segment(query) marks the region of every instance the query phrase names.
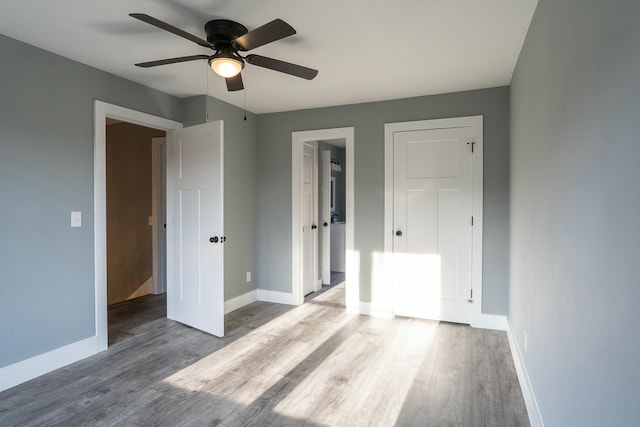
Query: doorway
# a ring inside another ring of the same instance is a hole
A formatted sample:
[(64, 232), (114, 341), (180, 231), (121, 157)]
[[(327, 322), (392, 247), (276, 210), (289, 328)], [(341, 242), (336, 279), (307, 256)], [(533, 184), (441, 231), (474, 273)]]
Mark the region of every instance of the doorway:
[(107, 233), (106, 226), (107, 222), (106, 177), (106, 124), (107, 118), (163, 131), (170, 131), (182, 128), (182, 124), (177, 122), (106, 103), (99, 101), (95, 101), (94, 108), (94, 242), (95, 286), (95, 318), (97, 342), (97, 351), (105, 350), (108, 345), (107, 298)]
[[(359, 297), (359, 284), (357, 272), (357, 255), (354, 250), (354, 231), (355, 227), (354, 206), (354, 127), (330, 129), (315, 130), (292, 133), (292, 294), (295, 304), (304, 304), (304, 260), (304, 231), (302, 215), (303, 209), (303, 200), (304, 148), (305, 144), (316, 144), (320, 141), (344, 141), (345, 149), (345, 225), (345, 258), (346, 306), (349, 311), (358, 312), (360, 308)], [(322, 283), (322, 277), (317, 277), (318, 282)]]
[(321, 278), (323, 286), (332, 286), (344, 282), (345, 273), (346, 249), (345, 241), (346, 235), (346, 187), (345, 183), (346, 167), (346, 141), (343, 139), (318, 141), (318, 148), (321, 155), (320, 168), (321, 172), (319, 180), (320, 190), (319, 229), (319, 261), (321, 265)]
[[(162, 250), (158, 251), (156, 246), (165, 240), (153, 235), (157, 228), (158, 213), (164, 211), (164, 207), (153, 206), (153, 202), (162, 203), (165, 197), (157, 197), (158, 187), (163, 188), (162, 181), (163, 171), (162, 167), (153, 167), (161, 161), (162, 145), (165, 135), (163, 131), (119, 121), (108, 119), (106, 123), (107, 189), (107, 301), (109, 305), (150, 294), (163, 293), (163, 286), (158, 276), (164, 269)], [(160, 255), (160, 266), (153, 258)], [(152, 157), (154, 151), (157, 157)], [(154, 173), (160, 176), (154, 178)]]

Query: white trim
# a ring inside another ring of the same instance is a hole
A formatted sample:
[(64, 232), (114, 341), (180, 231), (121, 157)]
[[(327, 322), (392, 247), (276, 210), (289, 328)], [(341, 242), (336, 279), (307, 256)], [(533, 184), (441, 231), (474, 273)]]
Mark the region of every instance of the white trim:
[(290, 305), (299, 305), (293, 293), (288, 293), (277, 291), (268, 290), (262, 289), (257, 289), (257, 300), (259, 301)]
[[(472, 136), (474, 143), (474, 154), (472, 158), (472, 214), (474, 218), (474, 225), (472, 229), (472, 266), (471, 277), (474, 299), (471, 310), (471, 326), (495, 323), (498, 327), (501, 321), (485, 317), (482, 312), (482, 255), (483, 203), (483, 115), (475, 116), (394, 123), (385, 123), (385, 146), (384, 150), (385, 168), (384, 227), (384, 283), (392, 286), (392, 272), (390, 258), (393, 251), (393, 242), (392, 238), (393, 224), (393, 136), (394, 132), (428, 129), (467, 127), (472, 127)], [(391, 295), (390, 290), (386, 293)]]
[(354, 206), (355, 202), (354, 185), (354, 127), (339, 128), (292, 132), (292, 268), (292, 304), (299, 305), (304, 302), (301, 261), (302, 257), (301, 197), (301, 179), (303, 155), (303, 143), (336, 139), (346, 139), (346, 170), (345, 174), (346, 182), (346, 264), (345, 280), (346, 284), (346, 304), (347, 308), (358, 307), (359, 299), (359, 276), (357, 272), (357, 258), (354, 254), (354, 235), (355, 225)]
[(257, 295), (258, 295), (257, 290), (253, 290), (246, 293), (233, 298), (228, 300), (224, 302), (224, 313), (226, 314), (233, 311), (243, 307), (254, 302), (258, 300)]
[(36, 356), (21, 361), (5, 367), (0, 368), (0, 392), (60, 368), (97, 353), (97, 337), (93, 336), (76, 342)]
[(542, 417), (535, 395), (534, 391), (527, 372), (524, 361), (509, 321), (507, 318), (506, 323), (506, 332), (519, 382), (528, 414), (531, 427), (544, 427), (544, 423)]
[(106, 350), (108, 343), (107, 319), (106, 260), (106, 121), (107, 117), (143, 126), (169, 131), (182, 128), (181, 123), (96, 100), (94, 104), (94, 271), (95, 301), (95, 325), (97, 341), (97, 351)]
[(358, 314), (367, 315), (374, 317), (385, 318), (393, 318), (393, 312), (387, 309), (380, 309), (372, 306), (372, 304), (368, 302), (359, 302), (356, 310), (352, 307), (348, 307), (346, 311), (350, 313)]
[(505, 315), (482, 314), (473, 318), (470, 326), (476, 328), (497, 330), (501, 331), (505, 331), (507, 326), (507, 319)]

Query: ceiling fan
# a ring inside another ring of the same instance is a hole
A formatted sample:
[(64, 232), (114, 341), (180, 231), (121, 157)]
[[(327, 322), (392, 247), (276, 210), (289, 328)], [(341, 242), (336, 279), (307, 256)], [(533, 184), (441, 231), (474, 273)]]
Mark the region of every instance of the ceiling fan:
[(241, 56), (239, 52), (245, 52), (292, 35), (296, 33), (295, 29), (281, 19), (276, 19), (260, 27), (250, 31), (244, 26), (234, 21), (223, 19), (217, 19), (207, 22), (204, 27), (207, 39), (203, 39), (146, 14), (136, 13), (131, 13), (130, 16), (144, 22), (177, 35), (193, 42), (201, 46), (215, 50), (214, 55), (193, 55), (139, 63), (134, 65), (145, 68), (202, 59), (207, 59), (210, 66), (217, 74), (225, 78), (228, 91), (235, 91), (245, 89), (240, 72), (245, 67), (245, 62), (254, 65), (310, 80), (318, 74), (317, 70), (264, 56), (252, 54)]

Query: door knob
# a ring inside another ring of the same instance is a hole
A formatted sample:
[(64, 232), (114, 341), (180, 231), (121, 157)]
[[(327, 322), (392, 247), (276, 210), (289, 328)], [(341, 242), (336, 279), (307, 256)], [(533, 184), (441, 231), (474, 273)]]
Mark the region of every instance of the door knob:
[(318, 227), (318, 226), (314, 224), (314, 225), (311, 226), (311, 229), (317, 229)]
[(217, 243), (219, 240), (220, 239), (216, 236), (212, 237), (210, 237), (209, 241), (212, 243)]
[(403, 234), (401, 230), (397, 230), (395, 234), (396, 236), (401, 237)]
[(323, 224), (324, 227), (327, 227), (328, 225), (329, 224), (325, 221)]

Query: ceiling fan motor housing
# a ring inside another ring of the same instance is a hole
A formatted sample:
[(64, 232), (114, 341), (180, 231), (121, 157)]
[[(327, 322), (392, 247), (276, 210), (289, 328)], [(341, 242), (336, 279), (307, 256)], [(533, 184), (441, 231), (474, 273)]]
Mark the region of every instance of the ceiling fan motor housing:
[(207, 40), (219, 49), (225, 46), (230, 46), (235, 39), (247, 33), (248, 29), (244, 26), (234, 21), (223, 19), (210, 20), (205, 25), (205, 32), (207, 36)]

